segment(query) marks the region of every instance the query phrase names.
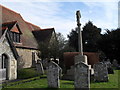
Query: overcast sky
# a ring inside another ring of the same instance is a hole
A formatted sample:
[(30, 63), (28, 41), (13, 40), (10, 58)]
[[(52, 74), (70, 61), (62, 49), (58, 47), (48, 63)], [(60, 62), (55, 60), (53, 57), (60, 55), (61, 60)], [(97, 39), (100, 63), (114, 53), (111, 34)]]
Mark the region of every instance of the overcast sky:
[(71, 29), (73, 29), (77, 26), (76, 23), (76, 11), (79, 10), (80, 10), (81, 14), (81, 25), (82, 23), (81, 29), (89, 20), (93, 22), (93, 24), (100, 28), (102, 28), (102, 32), (105, 32), (104, 28), (105, 29), (114, 29), (118, 28), (118, 0), (100, 0), (102, 1), (97, 0), (93, 0), (89, 1), (85, 0), (1, 0), (0, 3), (0, 4), (17, 12), (18, 13), (20, 13), (23, 18), (27, 21), (39, 26), (42, 28), (50, 28), (54, 27), (56, 31), (57, 32), (61, 32), (66, 38), (68, 33), (70, 33)]

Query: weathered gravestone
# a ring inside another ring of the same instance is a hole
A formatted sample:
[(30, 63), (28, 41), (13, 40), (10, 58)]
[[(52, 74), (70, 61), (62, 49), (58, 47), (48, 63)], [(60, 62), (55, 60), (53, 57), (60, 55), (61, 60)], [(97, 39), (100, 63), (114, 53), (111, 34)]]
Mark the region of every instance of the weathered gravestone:
[(108, 80), (108, 76), (107, 65), (102, 62), (100, 62), (98, 63), (93, 65), (94, 71), (94, 81), (101, 82), (107, 82)]
[(81, 88), (86, 89), (84, 88), (89, 89), (90, 87), (90, 77), (89, 66), (82, 62), (80, 62), (76, 64), (75, 67), (75, 74), (74, 79), (75, 77), (74, 84), (75, 88), (79, 88), (80, 89)]
[(56, 62), (50, 61), (48, 65), (47, 76), (48, 83), (48, 87), (55, 88), (59, 88), (60, 87), (59, 78), (59, 68), (58, 64), (54, 63)]
[(42, 75), (44, 74), (44, 71), (43, 66), (40, 60), (37, 60), (36, 67), (38, 73)]
[(75, 62), (74, 60), (75, 64), (76, 64), (80, 62), (85, 62), (83, 63), (88, 64), (87, 61), (87, 56), (85, 55), (78, 54), (80, 55), (76, 55), (74, 58)]
[(109, 59), (107, 59), (107, 61), (102, 62), (105, 63), (107, 66), (108, 74), (114, 74), (114, 69), (113, 71), (112, 65)]
[(118, 67), (118, 62), (115, 58), (112, 63), (114, 67)]

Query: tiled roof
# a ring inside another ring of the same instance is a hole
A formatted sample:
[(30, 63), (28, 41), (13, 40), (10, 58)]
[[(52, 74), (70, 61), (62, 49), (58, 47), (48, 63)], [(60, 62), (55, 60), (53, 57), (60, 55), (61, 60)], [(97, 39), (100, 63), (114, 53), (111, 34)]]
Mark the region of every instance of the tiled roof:
[(33, 34), (38, 42), (45, 42), (45, 41), (49, 42), (53, 32), (54, 32), (54, 28), (50, 28), (48, 29), (41, 29), (32, 31)]
[(15, 24), (17, 21), (13, 21), (11, 22), (6, 22), (2, 24), (2, 30), (5, 30), (7, 28), (10, 30)]
[(5, 7), (0, 5), (0, 8), (2, 8), (2, 14), (0, 14), (0, 17), (2, 17), (2, 23), (10, 22), (17, 21), (18, 24), (20, 29), (23, 34), (21, 35), (21, 39), (22, 43), (21, 47), (28, 47), (33, 48), (37, 48), (38, 45), (31, 31), (30, 31), (28, 26), (21, 16), (21, 15)]
[(36, 25), (32, 24), (33, 23), (26, 22), (29, 27), (29, 30), (32, 31), (33, 34), (37, 41), (38, 42), (42, 42), (46, 41), (49, 42), (53, 32), (55, 32), (54, 28), (48, 28), (42, 29)]
[(42, 29), (40, 27), (29, 22), (25, 21), (31, 31)]
[[(49, 41), (51, 37), (53, 32), (55, 32), (54, 28), (41, 29), (39, 26), (35, 25), (24, 20), (20, 14), (15, 12), (14, 11), (9, 9), (5, 7), (0, 5), (0, 8), (2, 8), (2, 14), (0, 14), (0, 17), (2, 17), (2, 23), (5, 23), (3, 24), (9, 26), (10, 29), (17, 21), (17, 23), (18, 25), (21, 32), (22, 32), (21, 37), (21, 44), (13, 44), (17, 47), (30, 48), (32, 48), (37, 49), (38, 47), (38, 43), (36, 42)], [(1, 29), (6, 29), (6, 26), (5, 26)], [(10, 22), (12, 23), (9, 23)]]

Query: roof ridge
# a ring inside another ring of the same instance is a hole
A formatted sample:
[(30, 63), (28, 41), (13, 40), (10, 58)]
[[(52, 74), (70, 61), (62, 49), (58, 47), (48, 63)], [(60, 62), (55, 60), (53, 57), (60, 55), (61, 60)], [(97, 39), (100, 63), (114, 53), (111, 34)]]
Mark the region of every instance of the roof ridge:
[(1, 7), (6, 9), (14, 13), (19, 14), (21, 14), (14, 11), (15, 10), (9, 9), (9, 8), (2, 5), (0, 5)]
[(50, 30), (54, 29), (54, 27), (52, 28), (48, 28), (40, 29), (41, 31), (44, 30)]
[(40, 27), (34, 24), (24, 20), (25, 22), (32, 25), (37, 27), (41, 29)]

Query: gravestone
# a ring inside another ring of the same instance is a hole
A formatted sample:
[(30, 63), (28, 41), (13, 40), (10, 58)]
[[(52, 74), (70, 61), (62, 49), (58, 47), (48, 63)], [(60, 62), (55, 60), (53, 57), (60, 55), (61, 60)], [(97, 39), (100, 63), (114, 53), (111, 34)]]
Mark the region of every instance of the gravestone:
[(44, 71), (43, 66), (40, 60), (37, 60), (36, 67), (38, 73), (42, 75), (44, 74)]
[(75, 74), (74, 78), (75, 78), (74, 82), (75, 86), (74, 84), (75, 88), (84, 88), (82, 89), (86, 88), (88, 90), (90, 87), (90, 77), (89, 66), (82, 62), (80, 62), (76, 64), (75, 67)]
[(59, 78), (59, 68), (58, 64), (54, 63), (56, 62), (50, 61), (48, 65), (47, 76), (48, 83), (48, 87), (55, 88), (59, 88), (60, 87)]
[(89, 66), (82, 62), (78, 63), (75, 65), (75, 77), (74, 75), (75, 79), (74, 84), (75, 84), (75, 88), (90, 88), (90, 77)]
[(115, 58), (112, 63), (114, 67), (118, 67), (118, 62)]
[(107, 82), (108, 80), (108, 76), (107, 65), (102, 62), (100, 62), (98, 63), (93, 65), (94, 71), (94, 81), (101, 82)]
[(103, 62), (107, 65), (108, 74), (114, 74), (114, 69), (113, 71), (112, 65), (109, 59), (106, 59), (108, 60)]
[(71, 66), (70, 69), (67, 70), (66, 74), (63, 75), (62, 79), (69, 80), (75, 81), (74, 80), (74, 74), (75, 70), (74, 66)]
[(87, 56), (85, 55), (78, 54), (80, 55), (76, 55), (74, 58), (75, 62), (74, 60), (75, 64), (76, 64), (80, 62), (85, 62), (83, 63), (88, 64), (87, 61)]

